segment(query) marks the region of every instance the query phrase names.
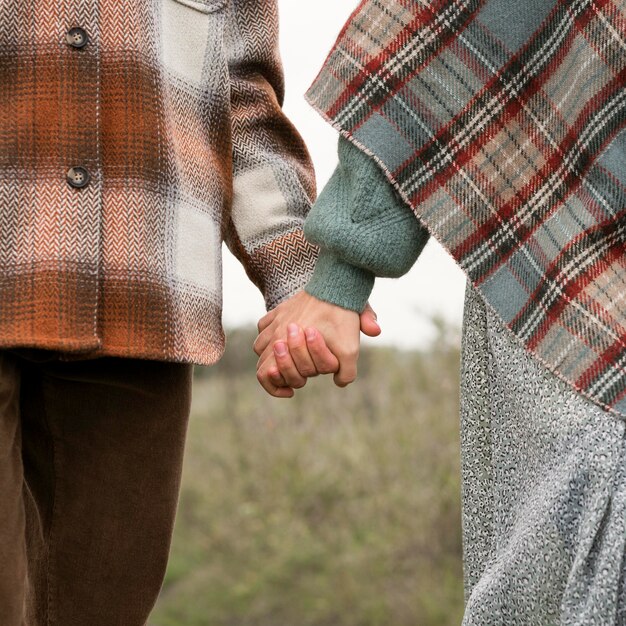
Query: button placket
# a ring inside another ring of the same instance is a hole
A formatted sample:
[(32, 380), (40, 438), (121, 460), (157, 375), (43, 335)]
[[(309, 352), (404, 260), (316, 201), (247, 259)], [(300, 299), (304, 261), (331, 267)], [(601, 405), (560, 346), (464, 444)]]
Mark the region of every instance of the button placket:
[(69, 0), (59, 3), (58, 22), (64, 25), (56, 34), (56, 45), (63, 71), (58, 87), (63, 112), (58, 122), (59, 170), (56, 178), (66, 211), (58, 217), (59, 227), (56, 234), (66, 258), (73, 268), (64, 269), (66, 277), (64, 289), (80, 302), (80, 307), (67, 305), (73, 329), (72, 336), (80, 337), (80, 348), (97, 349), (101, 342), (99, 334), (99, 313), (100, 263), (102, 248), (102, 215), (103, 209), (101, 135), (100, 127), (101, 109), (101, 24), (99, 13), (92, 8), (101, 5), (100, 0), (85, 3), (81, 0)]
[[(69, 185), (75, 188), (80, 189), (88, 185), (90, 181), (91, 177), (87, 169), (79, 166), (74, 166), (67, 173), (66, 178)], [(69, 46), (79, 50), (85, 47), (89, 42), (89, 36), (85, 29), (78, 27), (72, 27), (66, 34), (66, 41)]]

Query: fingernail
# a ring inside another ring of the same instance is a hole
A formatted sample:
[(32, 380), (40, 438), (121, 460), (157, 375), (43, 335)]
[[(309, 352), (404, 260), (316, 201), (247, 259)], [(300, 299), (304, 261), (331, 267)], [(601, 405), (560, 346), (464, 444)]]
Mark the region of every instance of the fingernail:
[(279, 342), (274, 346), (274, 350), (277, 355), (281, 357), (285, 356), (288, 352), (286, 344)]
[(298, 335), (299, 331), (299, 326), (294, 323), (290, 323), (287, 328), (289, 337), (294, 337)]
[(312, 328), (308, 328), (305, 332), (307, 340), (311, 341), (315, 340), (317, 335), (316, 330)]
[(277, 370), (271, 370), (269, 373), (270, 378), (275, 379), (279, 379), (281, 376), (280, 372)]

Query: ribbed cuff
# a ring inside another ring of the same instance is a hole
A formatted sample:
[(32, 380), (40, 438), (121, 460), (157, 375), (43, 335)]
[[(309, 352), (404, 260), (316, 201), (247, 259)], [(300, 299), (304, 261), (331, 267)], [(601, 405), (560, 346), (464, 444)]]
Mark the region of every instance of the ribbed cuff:
[(349, 264), (324, 249), (320, 254), (312, 277), (306, 286), (305, 291), (316, 298), (359, 313), (363, 311), (373, 288), (375, 280), (375, 275), (367, 270)]

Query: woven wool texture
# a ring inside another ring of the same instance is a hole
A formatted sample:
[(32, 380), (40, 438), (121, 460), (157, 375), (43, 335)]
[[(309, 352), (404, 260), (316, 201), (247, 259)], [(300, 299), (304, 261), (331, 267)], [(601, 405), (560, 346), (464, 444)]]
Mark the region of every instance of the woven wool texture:
[(555, 373), (604, 407), (626, 417), (626, 44), (626, 1), (622, 0), (428, 0), (364, 0), (355, 11), (308, 94), (309, 101), (346, 136), (377, 159), (415, 213), (459, 263), (474, 284), (524, 345)]
[[(301, 225), (315, 193), (312, 166), (302, 141), (281, 111), (283, 84), (277, 44), (277, 12), (274, 0), (0, 0), (0, 346), (22, 346), (210, 364), (224, 351), (221, 323), (221, 245), (224, 238), (263, 293), (270, 308), (304, 285), (315, 261), (315, 249), (304, 241)], [(73, 189), (64, 181), (68, 168), (78, 165), (88, 168), (92, 181), (85, 189)], [(66, 31), (80, 26), (89, 33), (90, 43), (80, 50), (67, 46)]]

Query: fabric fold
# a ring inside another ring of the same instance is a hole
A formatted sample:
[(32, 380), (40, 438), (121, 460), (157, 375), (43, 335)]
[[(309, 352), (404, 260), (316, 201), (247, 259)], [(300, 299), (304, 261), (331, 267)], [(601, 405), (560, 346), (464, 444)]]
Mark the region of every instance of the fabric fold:
[(467, 290), (463, 354), (462, 447), (464, 555), (467, 605), (463, 626), (526, 626), (530, 624), (569, 626), (605, 626), (622, 623), (624, 615), (616, 615), (616, 611), (626, 612), (623, 584), (626, 541), (626, 423), (591, 403), (543, 368), (515, 340), (474, 288)]

